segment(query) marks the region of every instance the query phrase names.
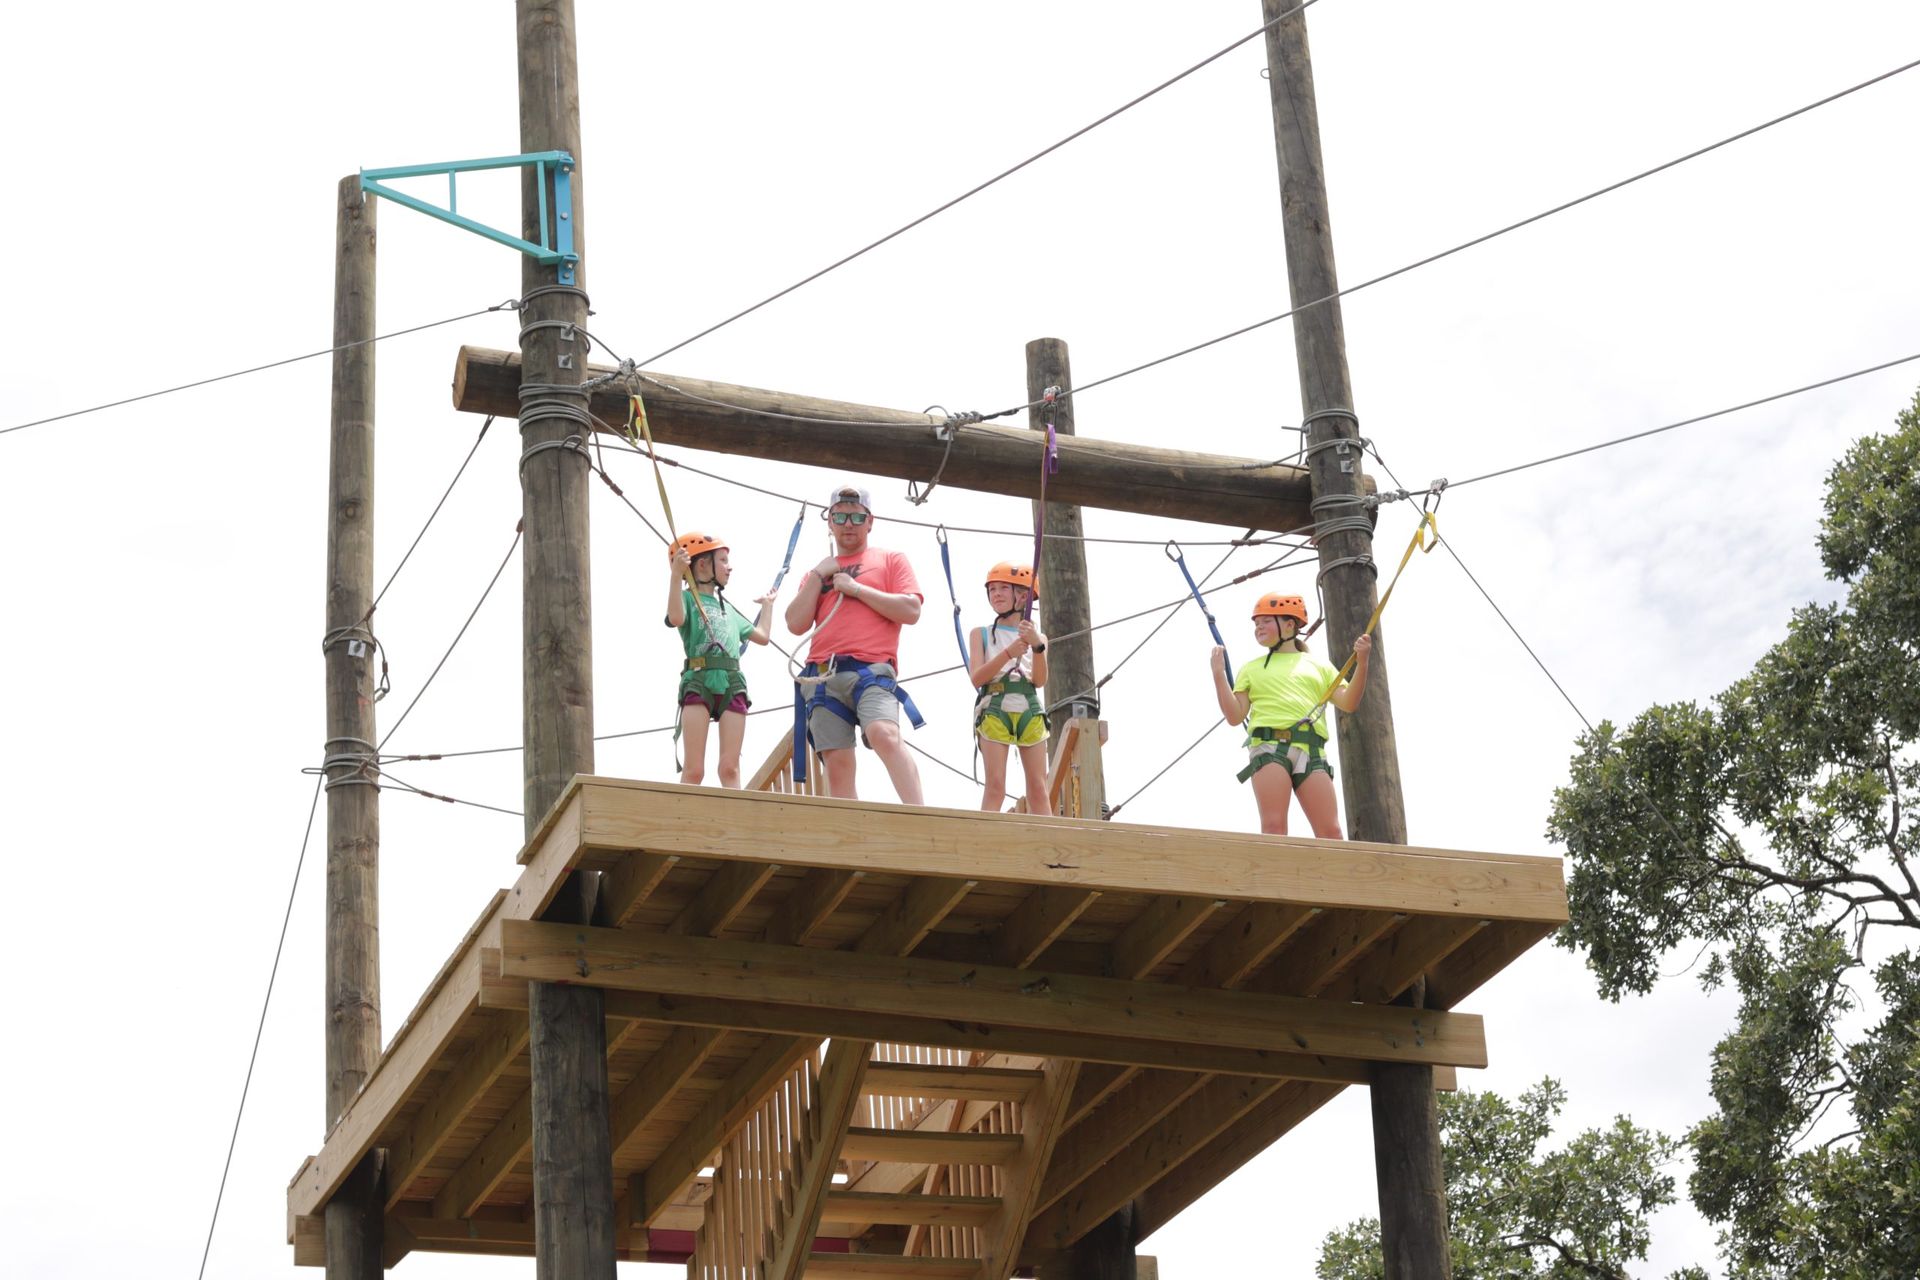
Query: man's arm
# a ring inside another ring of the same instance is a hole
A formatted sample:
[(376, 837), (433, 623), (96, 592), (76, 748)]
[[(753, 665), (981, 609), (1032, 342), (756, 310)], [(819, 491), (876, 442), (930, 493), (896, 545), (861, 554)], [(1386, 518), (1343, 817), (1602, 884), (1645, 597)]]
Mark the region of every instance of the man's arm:
[(861, 584), (849, 575), (842, 573), (835, 576), (833, 586), (848, 597), (865, 605), (888, 620), (905, 625), (917, 623), (921, 611), (921, 600), (917, 594), (883, 592)]
[(785, 610), (784, 618), (789, 631), (796, 635), (804, 634), (812, 625), (820, 599), (826, 587), (826, 573), (830, 573), (835, 561), (830, 557), (819, 566), (809, 568), (804, 574), (794, 597)]

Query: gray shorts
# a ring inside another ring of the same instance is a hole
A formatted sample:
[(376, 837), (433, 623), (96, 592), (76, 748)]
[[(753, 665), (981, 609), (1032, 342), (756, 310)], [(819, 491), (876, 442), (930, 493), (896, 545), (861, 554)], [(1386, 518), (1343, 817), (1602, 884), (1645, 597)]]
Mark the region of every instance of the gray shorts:
[[(854, 744), (854, 728), (842, 718), (824, 707), (816, 707), (809, 713), (808, 726), (815, 749), (822, 751), (851, 748)], [(870, 748), (864, 727), (877, 719), (898, 723), (900, 703), (895, 695), (881, 688), (869, 687), (854, 710), (862, 729), (861, 741)], [(834, 672), (823, 685), (824, 694), (844, 706), (851, 706), (852, 691), (861, 673), (849, 670)], [(891, 677), (897, 673), (891, 664), (877, 662), (869, 665), (873, 675)]]

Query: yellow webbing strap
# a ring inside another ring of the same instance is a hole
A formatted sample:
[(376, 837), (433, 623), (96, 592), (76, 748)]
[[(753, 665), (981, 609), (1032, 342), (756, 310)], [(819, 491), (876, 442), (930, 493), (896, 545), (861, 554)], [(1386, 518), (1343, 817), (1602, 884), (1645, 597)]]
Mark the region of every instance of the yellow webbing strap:
[[(1381, 594), (1361, 635), (1372, 635), (1396, 585), (1416, 550), (1429, 553), (1440, 544), (1435, 513), (1423, 510), (1420, 521), (1385, 591)], [(1347, 680), (1356, 663), (1356, 654), (1350, 652), (1328, 692), (1310, 714), (1310, 718), (1329, 702), (1334, 690)], [(1429, 544), (1426, 535), (1431, 528), (1434, 540)]]
[[(636, 391), (630, 393), (630, 410), (624, 433), (630, 443), (639, 449), (644, 439), (644, 451), (651, 461), (670, 539), (677, 541), (678, 537), (671, 506), (660, 465), (651, 435), (646, 409), (641, 395)], [(711, 641), (718, 642), (718, 634), (706, 612), (689, 562), (683, 577)], [(635, 434), (636, 425), (639, 430), (639, 438)]]

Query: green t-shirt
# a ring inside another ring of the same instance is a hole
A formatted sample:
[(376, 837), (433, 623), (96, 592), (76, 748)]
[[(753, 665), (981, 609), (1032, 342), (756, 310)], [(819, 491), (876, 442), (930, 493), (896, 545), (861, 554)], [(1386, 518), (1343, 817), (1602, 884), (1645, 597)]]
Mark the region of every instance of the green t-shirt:
[[(703, 656), (718, 652), (737, 659), (744, 650), (746, 638), (754, 628), (754, 623), (713, 595), (702, 593), (697, 604), (692, 591), (682, 588), (681, 595), (685, 619), (678, 629), (687, 656)], [(709, 637), (709, 620), (718, 627), (718, 637)]]
[(1272, 651), (1246, 663), (1238, 671), (1233, 688), (1250, 696), (1248, 727), (1284, 729), (1313, 713), (1316, 731), (1326, 737), (1325, 706), (1317, 707), (1339, 679), (1337, 669), (1308, 654), (1290, 651)]

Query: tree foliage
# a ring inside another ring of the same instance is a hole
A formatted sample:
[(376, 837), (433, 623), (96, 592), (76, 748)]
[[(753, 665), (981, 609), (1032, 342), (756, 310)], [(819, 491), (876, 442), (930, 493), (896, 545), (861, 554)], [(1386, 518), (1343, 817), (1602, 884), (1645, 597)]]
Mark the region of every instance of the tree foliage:
[(1741, 1000), (1735, 1025), (1713, 1051), (1711, 1086), (1717, 1110), (1691, 1132), (1693, 1203), (1723, 1228), (1722, 1245), (1734, 1277), (1920, 1277), (1920, 909), (1920, 569), (1920, 396), (1888, 434), (1859, 440), (1828, 476), (1820, 549), (1829, 576), (1845, 584), (1843, 602), (1803, 606), (1754, 669), (1710, 702), (1653, 706), (1621, 731), (1606, 722), (1580, 740), (1569, 784), (1556, 793), (1548, 834), (1568, 848), (1571, 921), (1560, 942), (1583, 952), (1605, 997), (1650, 991), (1667, 956), (1703, 954), (1706, 985), (1730, 984)]
[[(1450, 1239), (1454, 1280), (1626, 1280), (1626, 1263), (1647, 1257), (1650, 1215), (1676, 1199), (1675, 1180), (1666, 1168), (1676, 1160), (1678, 1142), (1618, 1117), (1609, 1127), (1587, 1130), (1559, 1150), (1541, 1150), (1566, 1099), (1562, 1087), (1550, 1078), (1511, 1101), (1491, 1092), (1443, 1096), (1438, 1107), (1450, 1213)], [(1316, 1271), (1321, 1280), (1384, 1280), (1378, 1219), (1363, 1219), (1327, 1236)]]

